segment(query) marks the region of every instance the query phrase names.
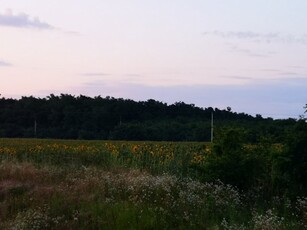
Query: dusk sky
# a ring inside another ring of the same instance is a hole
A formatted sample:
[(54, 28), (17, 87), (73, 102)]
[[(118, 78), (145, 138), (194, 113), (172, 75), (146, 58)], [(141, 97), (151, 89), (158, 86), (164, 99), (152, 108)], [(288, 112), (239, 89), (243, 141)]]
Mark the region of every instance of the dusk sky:
[(256, 0), (252, 1), (226, 0), (92, 0), (85, 1), (77, 0), (48, 1), (36, 0), (0, 0), (0, 95), (5, 98), (27, 96), (44, 97), (52, 93), (56, 95), (67, 93), (77, 96), (81, 94), (89, 96), (108, 96), (139, 100), (155, 99), (170, 104), (180, 100), (202, 107), (216, 107), (224, 110), (228, 105), (236, 112), (244, 112), (252, 115), (259, 114), (265, 117), (282, 118), (292, 117), (296, 118), (304, 113), (304, 106), (307, 102), (307, 0)]

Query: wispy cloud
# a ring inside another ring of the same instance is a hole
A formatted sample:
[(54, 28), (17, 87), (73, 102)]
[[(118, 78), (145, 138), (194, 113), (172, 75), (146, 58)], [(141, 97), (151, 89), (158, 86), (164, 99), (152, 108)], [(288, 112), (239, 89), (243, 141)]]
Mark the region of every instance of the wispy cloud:
[(76, 31), (72, 31), (66, 30), (68, 31), (64, 30), (63, 32), (68, 35), (76, 36), (80, 36), (81, 34), (82, 33)]
[(238, 80), (245, 80), (250, 81), (248, 80), (253, 80), (255, 79), (251, 77), (239, 76), (221, 76), (221, 78), (233, 79)]
[(237, 46), (232, 46), (231, 49), (232, 52), (241, 53), (246, 55), (250, 57), (270, 57), (268, 56), (270, 55), (266, 54), (257, 53), (249, 49), (246, 49), (240, 48)]
[(273, 73), (280, 72), (280, 70), (278, 69), (260, 69), (260, 71), (264, 72), (268, 72)]
[(108, 76), (112, 75), (111, 74), (99, 72), (89, 72), (87, 73), (82, 73), (80, 74), (81, 76), (94, 77)]
[(288, 66), (289, 68), (294, 69), (305, 69), (305, 67), (303, 66), (299, 66), (295, 65), (297, 66)]
[(247, 48), (242, 48), (235, 44), (227, 42), (227, 43), (224, 44), (227, 45), (232, 53), (237, 53), (245, 55), (249, 57), (256, 58), (266, 58), (270, 57), (274, 54), (276, 53), (272, 52), (263, 52), (255, 51), (251, 49)]
[[(287, 66), (289, 67), (278, 69), (260, 69), (255, 71), (259, 72), (258, 71), (262, 72), (271, 76), (273, 76), (273, 79), (276, 79), (276, 76), (282, 77), (277, 79), (287, 79), (284, 77), (288, 76), (290, 80), (299, 79), (306, 79), (307, 77), (307, 73), (304, 69), (303, 67), (297, 66), (299, 67), (295, 67)], [(261, 72), (260, 75), (262, 75)]]
[(115, 74), (100, 72), (87, 72), (79, 74), (79, 76), (89, 77), (93, 77), (93, 78), (97, 77), (98, 79), (103, 77), (104, 78), (109, 78), (109, 80), (111, 80), (110, 78), (114, 79), (115, 80), (121, 79), (121, 81), (134, 81), (139, 79), (143, 77), (144, 76), (136, 73), (125, 73), (121, 74), (119, 73)]
[(38, 17), (32, 18), (28, 15), (24, 13), (20, 13), (15, 15), (13, 14), (12, 10), (8, 9), (4, 14), (0, 14), (0, 26), (16, 27), (21, 28), (33, 28), (42, 30), (45, 29), (53, 29), (55, 28), (51, 25), (45, 22), (41, 21)]
[(275, 32), (269, 33), (260, 33), (249, 31), (223, 31), (215, 30), (213, 31), (207, 31), (202, 34), (205, 36), (213, 36), (220, 37), (226, 39), (236, 39), (249, 40), (254, 42), (273, 43), (271, 42), (286, 43), (290, 43), (307, 44), (307, 34), (296, 35), (279, 33)]
[(299, 75), (299, 73), (295, 72), (281, 72), (277, 74), (281, 75), (285, 75), (288, 76)]
[(266, 39), (273, 39), (279, 37), (279, 34), (277, 33), (269, 33), (265, 34), (257, 33), (249, 31), (223, 31), (213, 30), (215, 31), (210, 31), (202, 33), (205, 35), (212, 35), (221, 37), (225, 38), (229, 38), (248, 39), (253, 39), (257, 38)]
[(125, 74), (125, 76), (130, 77), (141, 77), (143, 75), (137, 74)]
[(12, 66), (12, 64), (2, 60), (0, 60), (0, 67), (3, 67)]

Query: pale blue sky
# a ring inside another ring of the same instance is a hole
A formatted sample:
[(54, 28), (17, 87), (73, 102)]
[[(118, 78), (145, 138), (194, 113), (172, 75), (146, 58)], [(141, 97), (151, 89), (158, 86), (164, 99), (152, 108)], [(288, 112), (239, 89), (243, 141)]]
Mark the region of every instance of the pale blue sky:
[(205, 0), (147, 0), (91, 0), (87, 1), (75, 0), (50, 1), (34, 0), (0, 0), (0, 94), (5, 97), (16, 97), (33, 95), (42, 97), (52, 93), (56, 94), (64, 93), (121, 97), (139, 100), (154, 99), (169, 103), (182, 101), (202, 107), (217, 107), (221, 109), (231, 106), (234, 111), (279, 118), (292, 117), (297, 118), (304, 111), (303, 107), (307, 102), (307, 29), (307, 0), (257, 0), (252, 1), (224, 0), (211, 1)]

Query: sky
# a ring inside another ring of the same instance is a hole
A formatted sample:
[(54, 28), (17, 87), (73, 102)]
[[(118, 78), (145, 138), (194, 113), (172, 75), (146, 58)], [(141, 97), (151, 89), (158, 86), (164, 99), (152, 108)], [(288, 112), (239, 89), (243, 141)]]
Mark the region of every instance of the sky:
[(51, 94), (66, 94), (122, 98), (143, 101), (154, 99), (170, 104), (180, 101), (202, 107), (216, 107), (223, 110), (230, 106), (234, 112), (242, 112), (252, 115), (260, 114), (264, 117), (283, 118), (297, 118), (304, 113), (307, 102), (307, 0), (252, 0), (248, 1), (228, 0), (79, 0), (43, 1), (39, 0), (0, 0), (0, 97), (11, 98), (19, 98), (23, 96), (45, 97)]

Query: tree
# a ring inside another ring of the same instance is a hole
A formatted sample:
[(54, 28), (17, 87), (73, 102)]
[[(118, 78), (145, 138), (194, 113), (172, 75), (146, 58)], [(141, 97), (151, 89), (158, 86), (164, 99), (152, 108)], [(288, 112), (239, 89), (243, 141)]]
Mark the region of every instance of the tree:
[(307, 174), (307, 125), (306, 121), (302, 119), (297, 124), (293, 134), (288, 138), (287, 145), (288, 148), (286, 152), (289, 158), (289, 162), (287, 165), (286, 171), (290, 174), (291, 180), (291, 187), (293, 188), (294, 192), (301, 195), (306, 194), (307, 190), (307, 180), (306, 182)]
[(254, 184), (256, 175), (253, 169), (255, 166), (253, 158), (249, 158), (247, 152), (246, 148), (244, 148), (245, 142), (245, 131), (238, 129), (234, 129), (224, 129), (216, 139), (216, 141), (213, 146), (213, 153), (208, 156), (205, 161), (203, 166), (195, 168), (203, 174), (204, 181), (213, 181), (220, 180), (225, 183), (233, 185), (238, 187), (238, 188), (247, 190)]

